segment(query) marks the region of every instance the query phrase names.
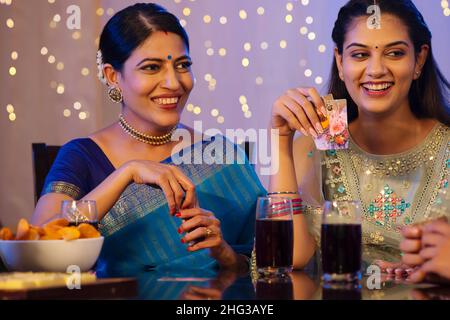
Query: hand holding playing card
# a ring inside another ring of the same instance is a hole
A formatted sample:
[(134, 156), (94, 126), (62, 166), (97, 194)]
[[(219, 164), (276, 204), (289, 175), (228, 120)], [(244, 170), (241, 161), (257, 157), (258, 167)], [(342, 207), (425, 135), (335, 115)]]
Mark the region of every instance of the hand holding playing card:
[(322, 134), (315, 139), (315, 145), (318, 150), (326, 150), (347, 149), (349, 137), (347, 113), (347, 102), (345, 99), (339, 100), (334, 100), (331, 95), (323, 97), (325, 104), (325, 110), (326, 112), (325, 119), (321, 119), (321, 123), (324, 130)]

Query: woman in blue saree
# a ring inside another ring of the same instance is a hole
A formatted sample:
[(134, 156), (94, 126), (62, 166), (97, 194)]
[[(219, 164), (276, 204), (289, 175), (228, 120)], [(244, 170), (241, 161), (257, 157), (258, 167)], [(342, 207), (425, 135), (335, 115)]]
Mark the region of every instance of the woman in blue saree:
[[(127, 274), (148, 269), (158, 270), (203, 269), (213, 266), (237, 270), (248, 270), (248, 261), (253, 245), (254, 221), (254, 207), (258, 196), (266, 193), (242, 151), (220, 135), (200, 140), (194, 138), (193, 130), (180, 124), (180, 117), (193, 86), (188, 36), (176, 17), (157, 4), (136, 4), (116, 13), (106, 25), (100, 38), (98, 58), (99, 77), (108, 87), (108, 94), (111, 100), (123, 106), (119, 121), (87, 137), (73, 140), (62, 147), (47, 177), (42, 195), (33, 214), (33, 223), (40, 224), (56, 217), (62, 200), (79, 199), (96, 200), (99, 217), (99, 228), (105, 240), (97, 266), (98, 272)], [(182, 148), (173, 136), (184, 130)]]

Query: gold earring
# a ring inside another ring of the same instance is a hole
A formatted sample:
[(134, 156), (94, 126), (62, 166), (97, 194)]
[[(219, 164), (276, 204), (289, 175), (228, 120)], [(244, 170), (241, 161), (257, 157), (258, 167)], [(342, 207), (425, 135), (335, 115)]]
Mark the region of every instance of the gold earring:
[(121, 89), (117, 87), (113, 86), (108, 89), (108, 95), (111, 101), (115, 102), (116, 103), (120, 103), (123, 101), (123, 97)]

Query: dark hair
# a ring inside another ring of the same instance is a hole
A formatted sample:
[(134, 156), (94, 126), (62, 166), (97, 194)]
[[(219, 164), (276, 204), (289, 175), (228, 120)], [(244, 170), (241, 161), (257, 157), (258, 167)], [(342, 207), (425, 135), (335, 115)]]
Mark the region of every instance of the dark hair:
[(162, 31), (174, 33), (180, 36), (189, 51), (189, 37), (176, 16), (168, 12), (165, 8), (153, 3), (137, 3), (118, 12), (108, 21), (104, 28), (100, 37), (99, 48), (102, 51), (103, 63), (109, 63), (117, 70), (122, 71), (123, 64), (131, 55), (133, 51), (137, 48), (155, 31)]
[[(413, 42), (416, 54), (420, 52), (421, 46), (425, 44), (429, 46), (429, 51), (428, 56), (419, 78), (412, 83), (409, 94), (410, 106), (412, 111), (417, 118), (434, 118), (449, 126), (450, 122), (449, 92), (450, 86), (445, 77), (439, 69), (433, 55), (431, 41), (432, 35), (422, 15), (414, 5), (411, 0), (378, 0), (377, 3), (380, 7), (382, 13), (392, 14), (401, 19), (408, 29), (409, 36)], [(350, 25), (354, 19), (363, 16), (368, 16), (367, 11), (368, 6), (373, 5), (374, 0), (350, 0), (347, 4), (340, 9), (332, 34), (333, 41), (334, 41), (339, 53), (342, 54), (346, 34)], [(347, 90), (344, 83), (339, 77), (337, 65), (334, 59), (328, 88), (331, 93), (337, 97), (347, 99), (348, 103), (348, 111), (349, 121), (356, 119), (358, 115), (358, 109)]]

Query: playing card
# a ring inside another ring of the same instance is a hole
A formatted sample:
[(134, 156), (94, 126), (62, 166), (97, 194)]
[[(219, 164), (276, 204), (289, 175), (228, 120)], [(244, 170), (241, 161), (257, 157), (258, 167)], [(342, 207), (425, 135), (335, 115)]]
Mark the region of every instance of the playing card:
[(323, 134), (319, 135), (315, 140), (315, 145), (318, 150), (326, 150), (347, 149), (348, 147), (349, 134), (348, 130), (347, 107), (347, 101), (344, 99), (338, 100), (334, 100), (332, 95), (326, 95), (323, 99), (325, 103), (325, 110), (320, 110), (318, 112), (322, 127), (324, 130)]

